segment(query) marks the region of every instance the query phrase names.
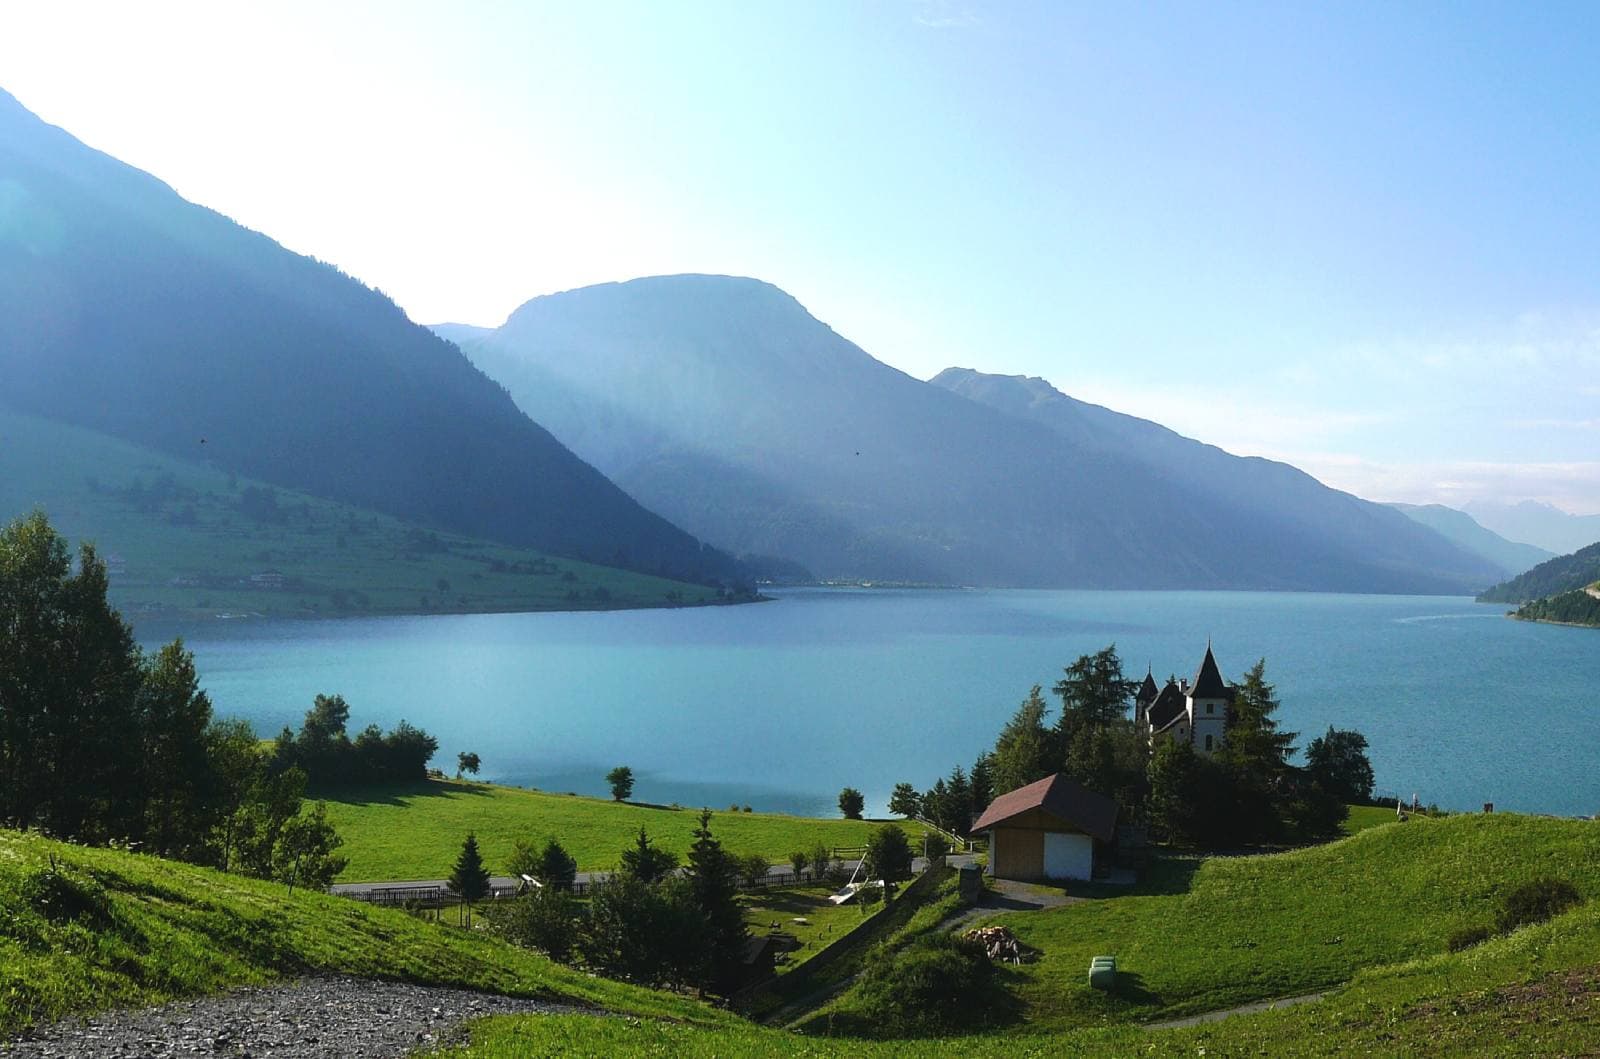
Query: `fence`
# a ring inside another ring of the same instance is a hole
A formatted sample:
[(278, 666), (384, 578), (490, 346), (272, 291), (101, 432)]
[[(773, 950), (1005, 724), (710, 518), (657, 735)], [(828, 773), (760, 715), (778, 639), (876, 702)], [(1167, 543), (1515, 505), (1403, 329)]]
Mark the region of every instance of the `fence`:
[[(459, 899), (446, 888), (439, 886), (387, 886), (358, 891), (341, 892), (341, 896), (371, 904), (389, 907), (438, 908)], [(816, 885), (824, 882), (809, 871), (799, 873), (779, 870), (770, 872), (752, 881), (740, 877), (736, 884), (740, 891), (760, 891)], [(595, 886), (611, 873), (590, 873), (589, 878), (575, 881), (569, 889), (576, 896), (588, 896)], [(848, 865), (865, 854), (867, 847), (838, 847), (831, 850), (834, 861)], [(500, 885), (489, 888), (489, 899), (500, 899), (515, 896), (521, 888), (516, 885)]]

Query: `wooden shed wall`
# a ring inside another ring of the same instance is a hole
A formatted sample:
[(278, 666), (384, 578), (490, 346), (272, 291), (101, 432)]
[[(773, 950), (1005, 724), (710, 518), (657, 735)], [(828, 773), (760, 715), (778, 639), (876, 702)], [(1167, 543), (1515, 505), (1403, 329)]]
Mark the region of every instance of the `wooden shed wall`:
[(998, 878), (1025, 880), (1042, 879), (1044, 870), (1044, 830), (1032, 828), (1014, 828), (1007, 826), (992, 831), (991, 852), (993, 859), (992, 874)]

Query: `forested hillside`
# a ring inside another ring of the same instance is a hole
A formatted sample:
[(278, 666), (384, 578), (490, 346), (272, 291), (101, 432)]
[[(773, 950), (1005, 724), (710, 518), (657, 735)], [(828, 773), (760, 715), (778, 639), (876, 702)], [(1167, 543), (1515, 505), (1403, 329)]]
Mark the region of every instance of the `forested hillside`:
[(1521, 603), (1581, 589), (1600, 579), (1600, 541), (1570, 554), (1551, 559), (1482, 593), (1478, 598), (1484, 602)]
[(422, 525), (633, 569), (704, 581), (736, 578), (732, 562), (636, 503), (519, 411), (503, 390), (470, 365), (457, 348), (413, 323), (383, 294), (176, 195), (169, 187), (45, 124), (0, 91), (0, 378), (0, 401), (14, 410), (88, 428), (276, 485), (355, 504)]

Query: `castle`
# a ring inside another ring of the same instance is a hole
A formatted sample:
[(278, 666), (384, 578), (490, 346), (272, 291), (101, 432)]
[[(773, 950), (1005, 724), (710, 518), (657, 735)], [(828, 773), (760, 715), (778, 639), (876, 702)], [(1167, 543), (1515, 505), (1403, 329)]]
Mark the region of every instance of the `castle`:
[(1152, 749), (1160, 739), (1188, 741), (1198, 753), (1209, 755), (1220, 749), (1225, 740), (1236, 688), (1223, 680), (1209, 644), (1193, 682), (1170, 679), (1159, 691), (1150, 671), (1135, 695), (1135, 721), (1148, 735)]

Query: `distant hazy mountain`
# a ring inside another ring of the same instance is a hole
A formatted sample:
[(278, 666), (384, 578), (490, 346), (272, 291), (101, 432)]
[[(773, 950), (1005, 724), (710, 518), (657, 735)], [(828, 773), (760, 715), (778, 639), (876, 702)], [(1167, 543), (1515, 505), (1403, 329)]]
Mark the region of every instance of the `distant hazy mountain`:
[[(784, 291), (751, 279), (676, 275), (604, 285), (533, 299), (491, 335), (463, 339), (470, 358), (509, 389), (522, 408), (641, 500), (715, 544), (741, 553), (788, 557), (821, 576), (1018, 586), (1251, 588), (1445, 592), (1474, 591), (1495, 578), (1496, 569), (1394, 511), (1322, 487), (1290, 467), (1235, 459), (1147, 424), (1110, 438), (1093, 422), (1080, 431), (919, 381), (875, 360), (815, 319)], [(1241, 467), (1237, 482), (1211, 467)]]
[(1508, 540), (1482, 526), (1466, 513), (1443, 505), (1414, 505), (1392, 502), (1393, 507), (1419, 523), (1428, 526), (1467, 550), (1488, 560), (1508, 574), (1517, 574), (1554, 557), (1554, 553), (1533, 545)]
[(1479, 600), (1490, 602), (1520, 603), (1584, 589), (1600, 580), (1600, 541), (1568, 555), (1553, 558), (1512, 579), (1496, 585), (1480, 595)]
[(15, 410), (88, 428), (286, 487), (367, 507), (440, 529), (648, 571), (701, 579), (731, 573), (731, 562), (636, 503), (520, 412), (502, 389), (474, 368), (455, 347), (413, 323), (387, 297), (180, 197), (160, 181), (89, 148), (0, 92), (0, 401)]
[(1483, 526), (1510, 540), (1530, 543), (1558, 554), (1571, 553), (1600, 540), (1600, 515), (1573, 515), (1551, 505), (1527, 499), (1514, 505), (1489, 501), (1474, 501), (1464, 505), (1464, 510)]

